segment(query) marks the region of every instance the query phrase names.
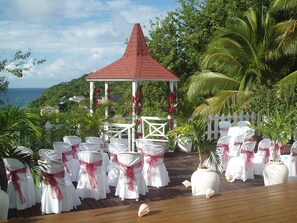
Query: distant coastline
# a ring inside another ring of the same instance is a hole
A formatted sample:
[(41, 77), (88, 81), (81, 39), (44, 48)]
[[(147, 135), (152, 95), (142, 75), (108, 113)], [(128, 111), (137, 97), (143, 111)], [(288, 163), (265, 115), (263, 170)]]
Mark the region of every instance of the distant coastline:
[(37, 99), (46, 89), (47, 88), (9, 88), (4, 94), (0, 94), (0, 100), (6, 103), (12, 104), (17, 106), (24, 107), (30, 103), (31, 102)]

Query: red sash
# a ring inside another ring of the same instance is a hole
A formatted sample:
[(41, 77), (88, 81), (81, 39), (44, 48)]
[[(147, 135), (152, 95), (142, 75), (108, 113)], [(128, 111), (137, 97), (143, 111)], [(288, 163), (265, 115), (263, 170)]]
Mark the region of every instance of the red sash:
[(94, 172), (95, 171), (97, 167), (102, 166), (102, 160), (91, 163), (88, 163), (81, 160), (79, 160), (80, 164), (85, 166), (85, 170), (82, 171), (83, 174), (88, 174), (89, 181), (92, 189), (95, 189), (97, 185), (97, 181), (95, 177)]
[(56, 179), (54, 178), (64, 178), (65, 174), (65, 172), (63, 171), (60, 172), (52, 174), (48, 173), (45, 173), (45, 178), (44, 183), (51, 186), (51, 194), (54, 199), (62, 200), (63, 199), (63, 195), (58, 185), (58, 183)]
[(117, 155), (118, 154), (114, 153), (109, 152), (110, 159), (112, 162), (116, 162), (117, 163), (118, 162)]
[(252, 166), (252, 158), (254, 157), (254, 153), (253, 151), (241, 150), (241, 153), (246, 154), (247, 158), (246, 156), (246, 160), (245, 167), (246, 165), (246, 170), (250, 169)]
[(267, 164), (269, 160), (270, 155), (270, 151), (269, 148), (259, 148), (259, 151), (263, 151), (265, 156), (264, 157), (264, 164)]
[(19, 194), (20, 200), (23, 205), (25, 202), (25, 198), (19, 183), (18, 180), (20, 179), (18, 175), (16, 174), (19, 173), (26, 173), (26, 167), (12, 171), (10, 170), (6, 167), (5, 168), (8, 173), (7, 176), (8, 179), (11, 179), (13, 185), (16, 192), (17, 191)]
[(75, 144), (77, 145), (72, 145), (71, 148), (71, 152), (73, 156), (74, 159), (78, 159), (77, 153), (79, 148), (79, 144)]
[(227, 163), (228, 159), (229, 149), (229, 144), (218, 144), (217, 147), (223, 147), (223, 160), (222, 158), (223, 164)]
[(72, 155), (72, 150), (65, 152), (62, 153), (62, 161), (66, 168), (67, 172), (69, 172), (69, 169), (67, 163), (68, 159), (67, 156)]
[(128, 189), (132, 191), (136, 190), (135, 189), (135, 178), (134, 171), (135, 173), (134, 169), (137, 168), (141, 167), (142, 165), (142, 163), (141, 162), (134, 164), (136, 165), (129, 166), (122, 163), (118, 162), (119, 165), (125, 168), (126, 172), (125, 171), (125, 175), (128, 179)]
[(164, 156), (164, 153), (163, 153), (159, 155), (152, 155), (144, 153), (143, 154), (144, 156), (148, 156), (149, 157), (147, 161), (145, 161), (149, 164), (148, 173), (148, 177), (151, 178), (151, 175), (152, 169), (155, 165), (156, 167), (160, 158), (161, 160)]

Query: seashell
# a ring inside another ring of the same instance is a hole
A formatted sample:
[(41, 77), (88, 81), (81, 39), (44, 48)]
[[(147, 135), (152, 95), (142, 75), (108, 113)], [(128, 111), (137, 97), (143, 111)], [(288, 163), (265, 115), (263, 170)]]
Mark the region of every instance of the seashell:
[(226, 175), (226, 180), (229, 182), (234, 182), (235, 181), (235, 177), (234, 177), (231, 175)]
[(138, 211), (138, 216), (141, 217), (149, 213), (149, 208), (148, 204), (141, 204)]
[(214, 191), (214, 190), (210, 188), (206, 190), (206, 198), (209, 198), (213, 196), (215, 192)]
[(187, 188), (191, 186), (191, 182), (190, 182), (187, 180), (186, 180), (181, 183)]

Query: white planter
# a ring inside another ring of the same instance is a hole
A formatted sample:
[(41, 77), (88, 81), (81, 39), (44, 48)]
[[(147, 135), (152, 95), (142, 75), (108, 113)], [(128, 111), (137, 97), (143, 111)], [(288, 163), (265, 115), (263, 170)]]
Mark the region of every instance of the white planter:
[(216, 172), (211, 169), (198, 169), (192, 174), (191, 179), (192, 195), (195, 196), (201, 195), (205, 195), (209, 189), (211, 189), (215, 192), (213, 193), (217, 193), (219, 189), (220, 180), (219, 176)]
[(192, 142), (190, 140), (186, 141), (182, 141), (181, 139), (178, 139), (178, 146), (179, 150), (183, 152), (190, 153), (192, 148)]
[(288, 170), (287, 166), (283, 164), (283, 162), (278, 161), (274, 162), (270, 161), (265, 167), (263, 171), (264, 182), (265, 186), (268, 186), (278, 184), (287, 183), (288, 181), (289, 170)]
[(1, 191), (1, 186), (0, 188), (0, 222), (5, 221), (7, 221), (8, 216), (9, 202), (9, 198), (7, 194), (7, 193), (2, 190)]

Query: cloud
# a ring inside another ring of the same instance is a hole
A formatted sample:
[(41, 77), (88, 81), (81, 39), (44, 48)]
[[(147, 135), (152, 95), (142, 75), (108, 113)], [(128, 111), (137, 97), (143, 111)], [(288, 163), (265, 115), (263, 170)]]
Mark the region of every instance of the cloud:
[(63, 81), (69, 81), (82, 75), (101, 68), (119, 58), (123, 55), (125, 48), (125, 42), (129, 37), (133, 27), (133, 23), (140, 23), (146, 36), (147, 31), (144, 27), (149, 27), (149, 20), (154, 19), (162, 14), (165, 15), (166, 11), (151, 5), (139, 4), (143, 1), (121, 0), (106, 1), (92, 0), (13, 0), (8, 1), (4, 0), (0, 0), (0, 39), (1, 43), (0, 48), (0, 60), (11, 56), (18, 50), (26, 51), (31, 48), (34, 58), (39, 59), (46, 58), (47, 61), (43, 64), (33, 68), (30, 72), (26, 72), (22, 80), (14, 77), (9, 77), (11, 81), (11, 87), (16, 87), (28, 83), (32, 80), (32, 84), (44, 81), (44, 85), (56, 83)]

